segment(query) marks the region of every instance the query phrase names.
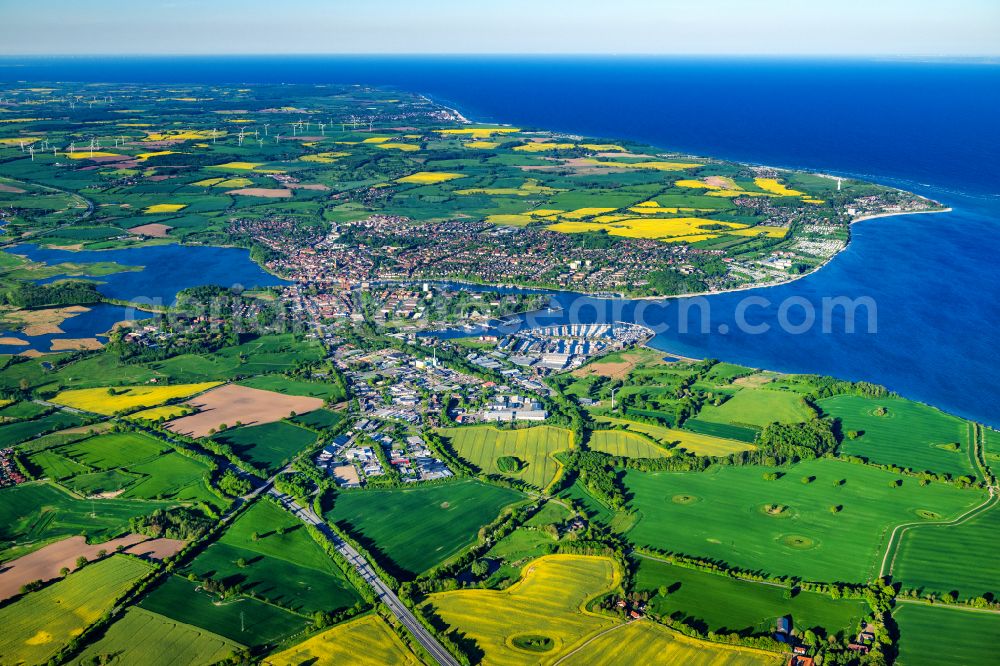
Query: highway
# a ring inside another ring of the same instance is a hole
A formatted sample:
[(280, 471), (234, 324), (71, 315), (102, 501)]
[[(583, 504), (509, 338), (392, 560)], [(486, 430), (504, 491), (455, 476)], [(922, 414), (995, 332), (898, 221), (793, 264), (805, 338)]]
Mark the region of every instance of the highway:
[(378, 576), (367, 560), (350, 545), (344, 541), (320, 519), (310, 507), (301, 507), (294, 499), (272, 488), (268, 491), (289, 511), (303, 521), (314, 526), (329, 539), (336, 549), (357, 571), (374, 590), (379, 600), (386, 605), (393, 614), (414, 636), (440, 666), (460, 666), (458, 662), (418, 620), (412, 612), (400, 600), (395, 594)]

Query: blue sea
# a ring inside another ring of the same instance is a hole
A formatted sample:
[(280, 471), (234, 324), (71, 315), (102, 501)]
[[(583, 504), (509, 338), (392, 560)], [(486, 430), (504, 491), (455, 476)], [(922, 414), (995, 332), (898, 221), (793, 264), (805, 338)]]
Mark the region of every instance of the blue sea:
[[(860, 177), (922, 193), (955, 208), (952, 213), (875, 219), (854, 225), (851, 246), (819, 272), (785, 286), (709, 297), (709, 334), (696, 325), (681, 333), (679, 323), (701, 313), (676, 316), (681, 302), (643, 306), (645, 318), (672, 325), (652, 342), (663, 350), (691, 356), (706, 356), (785, 371), (825, 373), (844, 378), (879, 382), (902, 394), (993, 425), (1000, 425), (1000, 174), (1000, 124), (994, 119), (1000, 104), (1000, 65), (971, 61), (700, 59), (637, 57), (358, 57), (100, 58), (0, 58), (0, 80), (42, 80), (246, 83), (360, 83), (388, 85), (424, 93), (475, 120), (502, 122), (609, 138), (634, 138), (665, 148), (766, 164)], [(792, 300), (791, 314), (821, 309), (823, 298), (845, 297), (873, 300), (878, 314), (874, 331), (847, 333), (836, 316), (828, 333), (818, 324), (801, 333), (778, 327), (779, 306)], [(557, 316), (592, 320), (635, 317), (636, 303), (574, 300), (569, 294), (557, 297), (566, 305), (590, 303), (594, 308), (567, 309)], [(770, 301), (749, 310), (746, 319), (769, 326), (767, 333), (749, 333), (735, 325), (739, 305), (748, 295)]]

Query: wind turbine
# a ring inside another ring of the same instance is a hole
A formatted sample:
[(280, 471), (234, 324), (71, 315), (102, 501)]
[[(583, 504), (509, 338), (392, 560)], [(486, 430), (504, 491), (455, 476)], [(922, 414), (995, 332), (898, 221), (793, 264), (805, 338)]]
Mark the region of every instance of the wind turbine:
[(216, 143), (217, 133), (217, 129), (213, 128), (212, 133), (212, 143), (214, 144)]
[(265, 136), (268, 136), (268, 132), (269, 124), (265, 124), (264, 127), (265, 132)]
[(34, 149), (33, 144), (28, 145), (28, 150), (32, 163), (34, 160)]
[(69, 145), (69, 151), (70, 155), (74, 154), (75, 150), (75, 144), (76, 143), (72, 142)]

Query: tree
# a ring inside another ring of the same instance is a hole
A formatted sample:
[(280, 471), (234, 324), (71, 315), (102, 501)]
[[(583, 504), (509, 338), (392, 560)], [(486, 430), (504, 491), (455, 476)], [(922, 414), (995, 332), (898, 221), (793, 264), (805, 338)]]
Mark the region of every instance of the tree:
[(81, 557), (78, 557), (75, 564), (76, 564), (76, 568), (80, 568), (86, 565), (88, 562), (87, 558), (83, 556), (79, 556)]
[(489, 571), (489, 565), (487, 561), (483, 560), (476, 560), (471, 566), (471, 573), (477, 577), (480, 578), (486, 575)]

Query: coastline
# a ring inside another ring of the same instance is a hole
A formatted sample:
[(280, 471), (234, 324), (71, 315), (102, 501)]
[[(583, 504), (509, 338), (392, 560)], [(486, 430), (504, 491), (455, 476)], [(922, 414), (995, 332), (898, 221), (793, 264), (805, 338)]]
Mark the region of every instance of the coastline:
[[(822, 262), (814, 270), (779, 281), (762, 284), (744, 285), (736, 287), (681, 294), (645, 296), (634, 296), (621, 293), (620, 298), (607, 298), (594, 293), (571, 289), (515, 285), (514, 288), (525, 289), (541, 289), (555, 292), (575, 294), (599, 300), (625, 300), (648, 301), (689, 298), (718, 295), (786, 285), (816, 273), (850, 246), (850, 236), (844, 248)], [(848, 227), (866, 220), (907, 215), (945, 213), (954, 211), (952, 207), (947, 207), (940, 202), (894, 186), (896, 190), (910, 194), (943, 207), (934, 210), (889, 212), (858, 216), (850, 220)], [(425, 94), (419, 94), (422, 98), (457, 116), (464, 124), (472, 124), (477, 121), (470, 120), (456, 108), (437, 101)], [(732, 160), (742, 164), (786, 171), (809, 171), (806, 169), (774, 166), (740, 160)], [(683, 151), (664, 149), (671, 153), (684, 154), (693, 157), (703, 157)], [(816, 171), (816, 175), (836, 179), (837, 176)], [(463, 282), (446, 278), (434, 278), (438, 281)], [(504, 123), (479, 123), (501, 126), (512, 126)], [(467, 284), (480, 284), (475, 282), (463, 281)]]

